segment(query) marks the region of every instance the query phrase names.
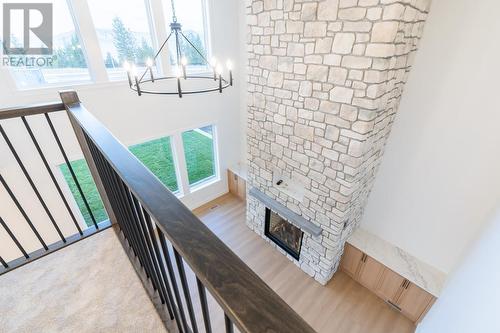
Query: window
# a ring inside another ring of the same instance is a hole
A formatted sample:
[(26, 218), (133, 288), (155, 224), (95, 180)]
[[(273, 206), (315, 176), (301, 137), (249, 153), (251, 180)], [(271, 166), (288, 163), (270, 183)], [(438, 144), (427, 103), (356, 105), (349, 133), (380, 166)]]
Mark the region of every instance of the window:
[[(10, 69), (17, 86), (21, 89), (34, 88), (47, 85), (62, 84), (90, 81), (90, 76), (84, 52), (78, 32), (76, 29), (71, 13), (65, 0), (53, 0), (53, 55), (40, 56), (36, 56), (37, 60), (38, 66), (31, 65), (24, 55), (10, 55), (17, 59), (9, 62)], [(11, 35), (11, 46), (16, 47), (23, 47), (23, 39), (22, 18), (17, 20), (13, 13), (12, 21), (20, 23), (13, 24)], [(30, 0), (29, 3), (48, 2), (44, 0)], [(40, 40), (38, 45), (29, 45), (39, 47), (44, 46)], [(8, 1), (10, 2), (25, 3), (26, 1), (19, 1)], [(18, 14), (22, 15), (22, 11)]]
[(216, 164), (214, 144), (214, 126), (207, 126), (204, 127), (188, 131), (182, 133), (182, 138), (184, 149), (189, 181), (189, 185), (195, 185), (208, 180), (216, 176)]
[[(204, 0), (185, 0), (181, 1), (175, 1), (177, 21), (182, 24), (182, 30), (185, 35), (208, 60), (208, 57), (206, 37), (205, 8)], [(183, 53), (188, 62), (188, 71), (204, 70), (207, 65), (203, 62), (203, 58), (191, 47), (184, 41), (181, 45)], [(172, 23), (172, 13), (171, 0), (163, 0), (165, 18), (166, 22)], [(171, 64), (176, 66), (177, 62), (174, 41), (172, 37), (169, 41), (169, 49)]]
[(139, 144), (129, 147), (129, 150), (154, 174), (159, 178), (161, 182), (173, 192), (178, 192), (178, 186), (174, 161), (172, 151), (170, 137), (165, 137), (155, 140), (149, 141), (145, 143)]
[[(85, 160), (81, 159), (70, 162), (79, 183), (86, 198), (97, 223), (99, 223), (108, 219), (108, 217), (99, 193), (91, 175), (90, 171)], [(77, 204), (87, 226), (92, 226), (93, 222), (75, 183), (67, 165), (62, 163), (59, 167), (66, 182)]]
[(100, 45), (105, 66), (110, 80), (120, 80), (126, 78), (126, 73), (123, 69), (123, 65), (125, 61), (136, 64), (139, 73), (145, 70), (146, 62), (148, 58), (153, 58), (155, 51), (153, 45), (152, 32), (150, 28), (150, 22), (148, 10), (146, 6), (147, 2), (135, 0), (88, 0), (90, 10)]

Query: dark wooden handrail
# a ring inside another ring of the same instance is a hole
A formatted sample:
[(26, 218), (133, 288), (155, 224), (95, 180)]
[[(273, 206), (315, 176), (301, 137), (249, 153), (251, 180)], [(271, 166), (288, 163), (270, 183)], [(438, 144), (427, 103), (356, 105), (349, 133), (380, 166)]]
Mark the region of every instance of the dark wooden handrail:
[[(315, 331), (267, 285), (230, 249), (173, 194), (124, 146), (81, 104), (75, 92), (62, 92), (61, 96), (76, 132), (80, 131), (82, 136), (91, 141), (137, 199), (181, 256), (189, 265), (199, 280), (210, 292), (220, 305), (231, 321), (243, 332), (294, 332), (307, 333)], [(92, 159), (92, 154), (86, 154), (86, 159)]]
[(53, 103), (48, 103), (31, 105), (26, 107), (17, 107), (0, 109), (0, 120), (15, 118), (19, 118), (25, 116), (29, 116), (42, 114), (60, 111), (64, 111), (65, 107), (63, 103), (59, 102), (51, 102)]

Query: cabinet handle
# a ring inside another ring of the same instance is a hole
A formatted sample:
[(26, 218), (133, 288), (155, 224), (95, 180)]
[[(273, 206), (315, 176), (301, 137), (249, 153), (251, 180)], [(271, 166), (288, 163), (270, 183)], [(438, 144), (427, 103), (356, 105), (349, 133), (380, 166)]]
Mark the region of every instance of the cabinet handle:
[(396, 310), (400, 312), (402, 311), (402, 309), (391, 301), (389, 300), (385, 301), (392, 307)]
[(405, 287), (405, 289), (409, 289), (408, 288), (410, 284), (410, 281), (408, 279)]
[(406, 279), (404, 279), (400, 287), (403, 288), (405, 288), (405, 285), (408, 280)]

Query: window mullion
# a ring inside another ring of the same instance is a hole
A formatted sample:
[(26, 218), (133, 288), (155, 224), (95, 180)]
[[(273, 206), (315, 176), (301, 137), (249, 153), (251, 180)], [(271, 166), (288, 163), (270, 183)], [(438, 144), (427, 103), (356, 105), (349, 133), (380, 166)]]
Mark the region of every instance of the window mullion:
[(190, 189), (189, 180), (186, 161), (182, 137), (182, 133), (177, 133), (172, 136), (172, 141), (174, 153), (174, 158), (175, 164), (177, 168), (178, 181), (180, 190), (183, 195), (187, 195), (191, 192)]
[(91, 16), (89, 7), (86, 0), (68, 0), (69, 6), (76, 21), (77, 28), (80, 32), (84, 49), (86, 53), (89, 70), (95, 82), (106, 82), (109, 80), (104, 63), (104, 59), (102, 58), (102, 54), (95, 27)]
[[(157, 48), (161, 47), (161, 46), (170, 33), (170, 29), (168, 27), (168, 20), (166, 20), (165, 14), (163, 9), (162, 0), (149, 0), (150, 4), (150, 14), (152, 18), (153, 34), (156, 39), (157, 43)], [(162, 73), (167, 75), (172, 73), (172, 70), (169, 57), (169, 47), (167, 43), (163, 49), (159, 56), (162, 72)]]

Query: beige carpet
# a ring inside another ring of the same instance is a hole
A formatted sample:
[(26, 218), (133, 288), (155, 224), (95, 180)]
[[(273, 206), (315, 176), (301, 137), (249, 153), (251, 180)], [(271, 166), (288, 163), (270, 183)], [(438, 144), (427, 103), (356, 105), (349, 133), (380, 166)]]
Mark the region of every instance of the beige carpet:
[(161, 320), (122, 248), (112, 228), (98, 234), (11, 272), (0, 277), (0, 332), (155, 332), (166, 332)]

